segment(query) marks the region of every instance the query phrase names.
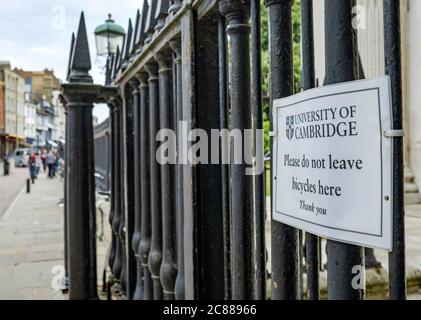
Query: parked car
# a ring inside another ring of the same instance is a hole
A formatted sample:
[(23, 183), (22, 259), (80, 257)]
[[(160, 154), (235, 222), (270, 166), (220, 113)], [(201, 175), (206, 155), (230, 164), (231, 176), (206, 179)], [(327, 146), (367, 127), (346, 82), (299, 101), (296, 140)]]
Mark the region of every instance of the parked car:
[(27, 167), (29, 158), (31, 151), (30, 149), (16, 149), (14, 153), (14, 159), (15, 167)]

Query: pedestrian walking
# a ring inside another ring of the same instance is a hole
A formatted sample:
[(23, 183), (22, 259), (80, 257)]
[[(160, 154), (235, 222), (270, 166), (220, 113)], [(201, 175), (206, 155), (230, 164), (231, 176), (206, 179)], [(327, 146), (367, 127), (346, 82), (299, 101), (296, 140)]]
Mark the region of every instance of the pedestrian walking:
[(41, 168), (43, 165), (43, 164), (40, 153), (38, 152), (35, 154), (36, 158), (36, 177), (37, 179)]
[(54, 167), (53, 176), (56, 177), (56, 173), (59, 171), (60, 167), (60, 158), (58, 153), (56, 151), (54, 154), (54, 159), (55, 159), (54, 163)]
[(54, 176), (54, 169), (55, 159), (54, 155), (52, 151), (50, 151), (46, 156), (46, 163), (48, 167), (48, 178), (52, 179)]
[(47, 165), (46, 160), (46, 154), (45, 150), (42, 150), (41, 153), (41, 159), (43, 167), (43, 171), (46, 172)]
[(5, 152), (3, 157), (4, 167), (4, 176), (8, 176), (10, 172), (10, 163), (9, 159), (10, 157), (7, 152)]
[(30, 177), (33, 184), (35, 182), (36, 174), (36, 157), (35, 153), (32, 153), (29, 158), (28, 163), (29, 170), (30, 172)]

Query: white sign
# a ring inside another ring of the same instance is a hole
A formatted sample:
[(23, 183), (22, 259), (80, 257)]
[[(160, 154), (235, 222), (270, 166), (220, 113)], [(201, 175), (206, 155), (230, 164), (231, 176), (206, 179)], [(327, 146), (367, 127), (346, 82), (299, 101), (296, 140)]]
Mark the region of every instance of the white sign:
[(274, 127), (275, 131), (273, 157), (273, 219), (280, 222), (326, 238), (368, 247), (392, 250), (392, 140), (389, 136), (391, 128), (391, 104), (390, 81), (387, 76), (378, 79), (357, 81), (322, 87), (274, 101)]

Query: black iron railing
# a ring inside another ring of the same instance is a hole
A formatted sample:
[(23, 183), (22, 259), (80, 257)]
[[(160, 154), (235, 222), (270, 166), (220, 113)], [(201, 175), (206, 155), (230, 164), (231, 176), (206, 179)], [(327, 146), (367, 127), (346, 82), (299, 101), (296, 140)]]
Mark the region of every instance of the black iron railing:
[[(253, 134), (242, 142), (241, 152), (251, 145), (255, 156), (264, 150), (257, 131), (263, 127), (261, 76), (260, 0), (197, 0), (193, 1), (152, 1), (150, 6), (145, 0), (134, 25), (129, 22), (124, 44), (107, 62), (107, 82), (105, 87), (94, 86), (89, 75), (90, 62), (83, 17), (72, 51), (69, 66), (69, 83), (63, 86), (68, 115), (67, 198), (66, 209), (69, 250), (70, 297), (75, 299), (96, 298), (96, 289), (93, 202), (93, 158), (96, 157), (96, 170), (104, 179), (97, 179), (97, 186), (111, 191), (110, 223), (113, 232), (109, 258), (109, 269), (128, 299), (265, 299), (269, 295), (273, 299), (319, 299), (319, 272), (320, 240), (315, 236), (306, 233), (304, 254), (299, 252), (303, 240), (297, 229), (271, 221), (271, 274), (267, 274), (267, 258), (265, 240), (265, 171), (254, 176), (245, 174), (250, 165), (235, 159), (234, 151), (222, 136), (217, 156), (208, 162), (186, 161), (188, 157), (182, 150), (190, 148), (201, 139), (199, 132), (190, 139), (177, 140), (176, 148), (169, 148), (163, 156), (176, 162), (158, 163), (157, 158), (161, 144), (156, 138), (160, 129), (171, 129), (177, 137), (196, 128), (210, 137), (213, 129), (252, 129)], [(333, 83), (356, 79), (356, 43), (351, 25), (353, 0), (325, 0), (326, 40), (326, 82)], [(270, 89), (271, 101), (294, 94), (292, 26), (292, 0), (266, 0), (270, 27)], [(363, 294), (351, 287), (352, 266), (363, 263), (363, 250), (358, 247), (328, 240), (328, 290), (330, 299), (359, 299)], [(390, 297), (402, 300), (405, 296), (404, 248), (401, 141), (396, 139), (395, 181), (400, 187), (394, 191), (394, 249), (390, 256)], [(386, 69), (391, 78), (395, 108), (395, 128), (401, 128), (401, 98), (399, 38), (399, 0), (384, 0)], [(303, 76), (304, 90), (314, 88), (313, 0), (301, 0)], [(96, 147), (93, 153), (92, 102), (105, 101), (110, 109), (110, 128), (96, 133)], [(307, 295), (302, 292), (303, 268), (298, 258), (306, 255)], [(271, 279), (271, 291), (266, 288), (267, 278)]]
[(104, 193), (111, 193), (111, 135), (110, 120), (108, 119), (94, 128), (94, 146), (95, 168), (95, 175), (96, 187), (99, 192)]

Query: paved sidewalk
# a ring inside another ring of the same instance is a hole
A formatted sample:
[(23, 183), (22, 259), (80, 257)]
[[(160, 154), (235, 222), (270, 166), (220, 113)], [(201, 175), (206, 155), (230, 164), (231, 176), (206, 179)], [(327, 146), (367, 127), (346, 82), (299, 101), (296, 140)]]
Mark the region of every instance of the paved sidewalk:
[(10, 168), (10, 176), (3, 176), (3, 162), (0, 163), (1, 168), (0, 169), (0, 220), (5, 213), (7, 209), (15, 198), (25, 185), (27, 177), (29, 179), (29, 172), (28, 168), (15, 168), (12, 160)]
[[(0, 299), (40, 299), (44, 300), (57, 299), (63, 299), (64, 297), (59, 290), (53, 290), (52, 283), (57, 283), (58, 270), (62, 270), (63, 262), (63, 208), (58, 205), (62, 195), (63, 185), (58, 178), (54, 180), (49, 180), (42, 173), (35, 184), (31, 186), (31, 194), (26, 194), (25, 182), (19, 187), (21, 191), (13, 201), (9, 201), (9, 207), (0, 222)], [(10, 180), (0, 176), (0, 185), (3, 190), (7, 190), (14, 184), (20, 184), (21, 178), (15, 170)], [(54, 267), (58, 269), (52, 274)]]

